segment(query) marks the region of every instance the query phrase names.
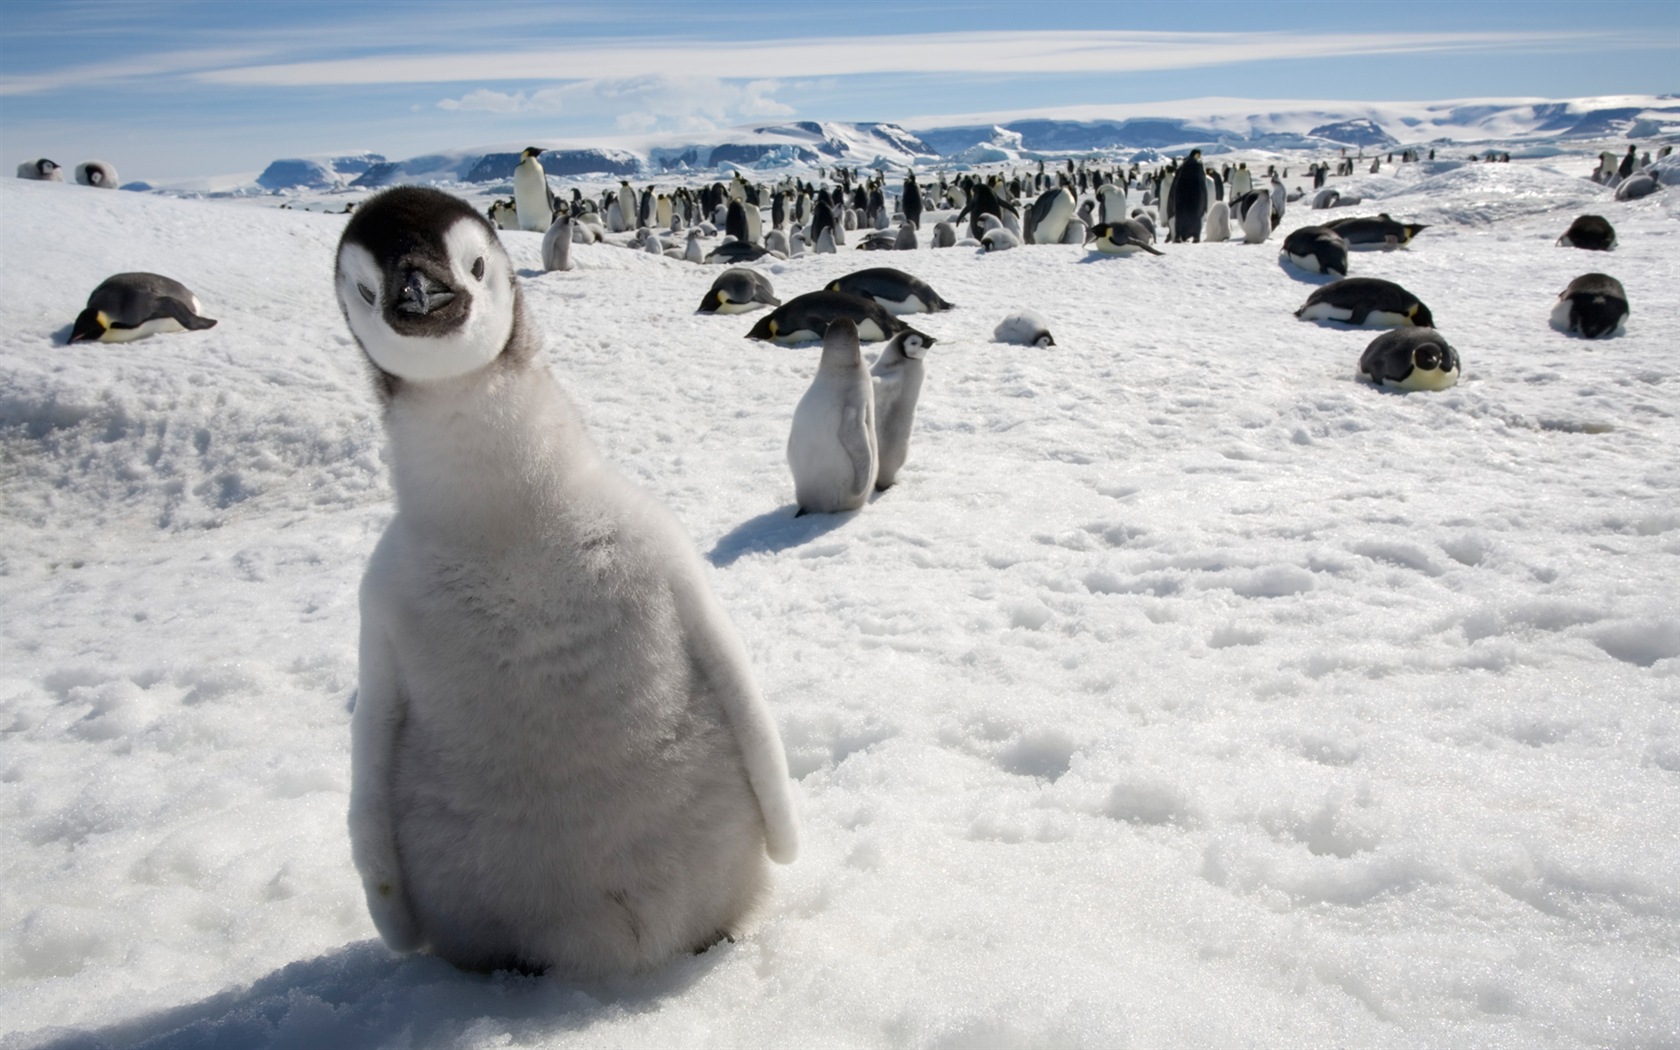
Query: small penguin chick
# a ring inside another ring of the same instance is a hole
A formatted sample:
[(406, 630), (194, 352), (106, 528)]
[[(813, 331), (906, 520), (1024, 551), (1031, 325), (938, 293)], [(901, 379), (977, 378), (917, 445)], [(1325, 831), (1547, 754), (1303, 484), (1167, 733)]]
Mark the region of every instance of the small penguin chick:
[(1046, 348), (1056, 345), (1044, 318), (1032, 310), (1018, 310), (1007, 315), (994, 329), (994, 339), (998, 342), (1038, 348)]

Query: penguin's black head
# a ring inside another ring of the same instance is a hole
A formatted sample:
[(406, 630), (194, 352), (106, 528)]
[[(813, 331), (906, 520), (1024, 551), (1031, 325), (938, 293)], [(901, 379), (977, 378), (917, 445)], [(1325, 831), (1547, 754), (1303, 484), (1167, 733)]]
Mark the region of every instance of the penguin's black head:
[(537, 157), (544, 151), (541, 147), (531, 146), (523, 150), (521, 154), (521, 159)]
[(508, 344), (520, 306), (513, 268), (490, 223), (459, 198), (425, 187), (397, 187), (366, 200), (346, 225), (339, 247), (335, 283), (345, 320), (370, 360), (385, 374), (405, 380), (424, 381), (462, 376), (496, 359)]
[(1413, 323), (1416, 327), (1435, 328), (1432, 315), (1427, 307), (1419, 301), (1410, 315)]

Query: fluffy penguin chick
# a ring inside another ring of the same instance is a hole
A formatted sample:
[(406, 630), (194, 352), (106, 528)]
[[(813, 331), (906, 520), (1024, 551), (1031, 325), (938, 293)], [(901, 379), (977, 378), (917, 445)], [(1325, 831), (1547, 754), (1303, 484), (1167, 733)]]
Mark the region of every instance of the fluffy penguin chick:
[(1042, 316), (1030, 310), (1020, 310), (1007, 315), (994, 329), (994, 340), (1000, 342), (1042, 348), (1056, 345)]
[(468, 970), (550, 969), (573, 977), (634, 973), (738, 932), (768, 888), (767, 857), (785, 863), (797, 853), (797, 829), (784, 752), (738, 636), (708, 588), (701, 561), (671, 514), (599, 458), (573, 405), (545, 366), (510, 261), (491, 226), (462, 201), (436, 190), (402, 186), (369, 199), (348, 222), (337, 253), (336, 291), (348, 325), (373, 367), (384, 406), (396, 509), (362, 581), (359, 687), (352, 718), (351, 845), (374, 924), (391, 948), (430, 951)]
[(894, 482), (898, 471), (906, 460), (915, 410), (924, 375), (924, 358), (930, 343), (920, 333), (910, 330), (896, 335), (884, 348), (871, 369), (875, 407), (878, 465), (875, 487), (878, 491), (888, 489)]
[(873, 387), (864, 362), (856, 323), (843, 317), (828, 324), (816, 376), (795, 409), (786, 455), (794, 481), (799, 514), (853, 511), (863, 505), (875, 483), (879, 465)]

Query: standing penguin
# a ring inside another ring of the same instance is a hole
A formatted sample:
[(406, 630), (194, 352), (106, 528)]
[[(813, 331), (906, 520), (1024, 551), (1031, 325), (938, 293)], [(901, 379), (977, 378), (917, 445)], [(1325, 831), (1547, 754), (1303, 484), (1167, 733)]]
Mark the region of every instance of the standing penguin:
[(875, 489), (882, 492), (894, 483), (898, 471), (907, 459), (909, 440), (916, 406), (924, 376), (924, 358), (930, 342), (920, 333), (912, 330), (901, 333), (888, 342), (871, 369), (875, 409), (878, 461)]
[(905, 220), (915, 229), (919, 230), (923, 208), (922, 195), (912, 169), (908, 172), (904, 181), (901, 202), (901, 207)]
[(528, 231), (547, 231), (551, 226), (555, 209), (553, 195), (546, 178), (546, 174), (538, 158), (543, 149), (533, 146), (525, 149), (513, 174), (514, 198), (520, 229)]
[(877, 479), (878, 461), (874, 396), (870, 375), (865, 368), (856, 324), (844, 318), (833, 321), (825, 331), (821, 358), (815, 378), (795, 409), (787, 450), (787, 459), (794, 481), (799, 516), (808, 513), (832, 513), (855, 510), (864, 504)]
[(1060, 244), (1067, 226), (1075, 212), (1076, 203), (1071, 192), (1065, 187), (1057, 187), (1043, 193), (1030, 208), (1025, 227), (1027, 244)]
[(541, 253), (544, 269), (549, 272), (571, 270), (570, 251), (574, 238), (572, 219), (568, 213), (561, 212), (544, 235), (541, 247)]
[(1168, 213), (1169, 240), (1181, 242), (1188, 241), (1200, 242), (1209, 198), (1207, 177), (1201, 159), (1201, 151), (1197, 149), (1190, 152), (1174, 178), (1169, 192)]
[(1269, 236), (1272, 230), (1270, 199), (1266, 193), (1252, 190), (1241, 202), (1247, 206), (1242, 213), (1241, 220), (1245, 243), (1254, 244), (1263, 243)]
[(351, 216), (339, 244), (335, 283), (344, 318), (370, 364), (383, 405), (396, 509), (362, 579), (359, 687), (351, 717), (350, 845), (376, 928), (394, 950), (431, 952), (466, 970), (553, 970), (574, 979), (645, 971), (737, 933), (770, 889), (766, 857), (786, 863), (797, 853), (797, 828), (783, 748), (739, 637), (708, 587), (705, 566), (670, 512), (600, 459), (574, 406), (549, 371), (511, 263), (494, 230), (463, 201), (427, 187), (398, 187), (371, 198)]
[(1204, 234), (1205, 239), (1213, 243), (1222, 243), (1229, 240), (1231, 235), (1230, 224), (1230, 212), (1228, 204), (1222, 200), (1215, 199), (1209, 207)]

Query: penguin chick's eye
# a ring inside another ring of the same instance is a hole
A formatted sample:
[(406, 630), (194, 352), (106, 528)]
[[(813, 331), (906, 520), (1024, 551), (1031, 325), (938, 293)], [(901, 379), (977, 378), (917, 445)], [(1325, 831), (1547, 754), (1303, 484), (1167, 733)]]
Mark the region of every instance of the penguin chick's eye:
[(482, 280), (486, 268), (483, 256), (476, 258), (471, 270), (472, 275), (475, 279)]
[(358, 283), (356, 287), (360, 295), (369, 306), (375, 304), (375, 293), (365, 285)]

